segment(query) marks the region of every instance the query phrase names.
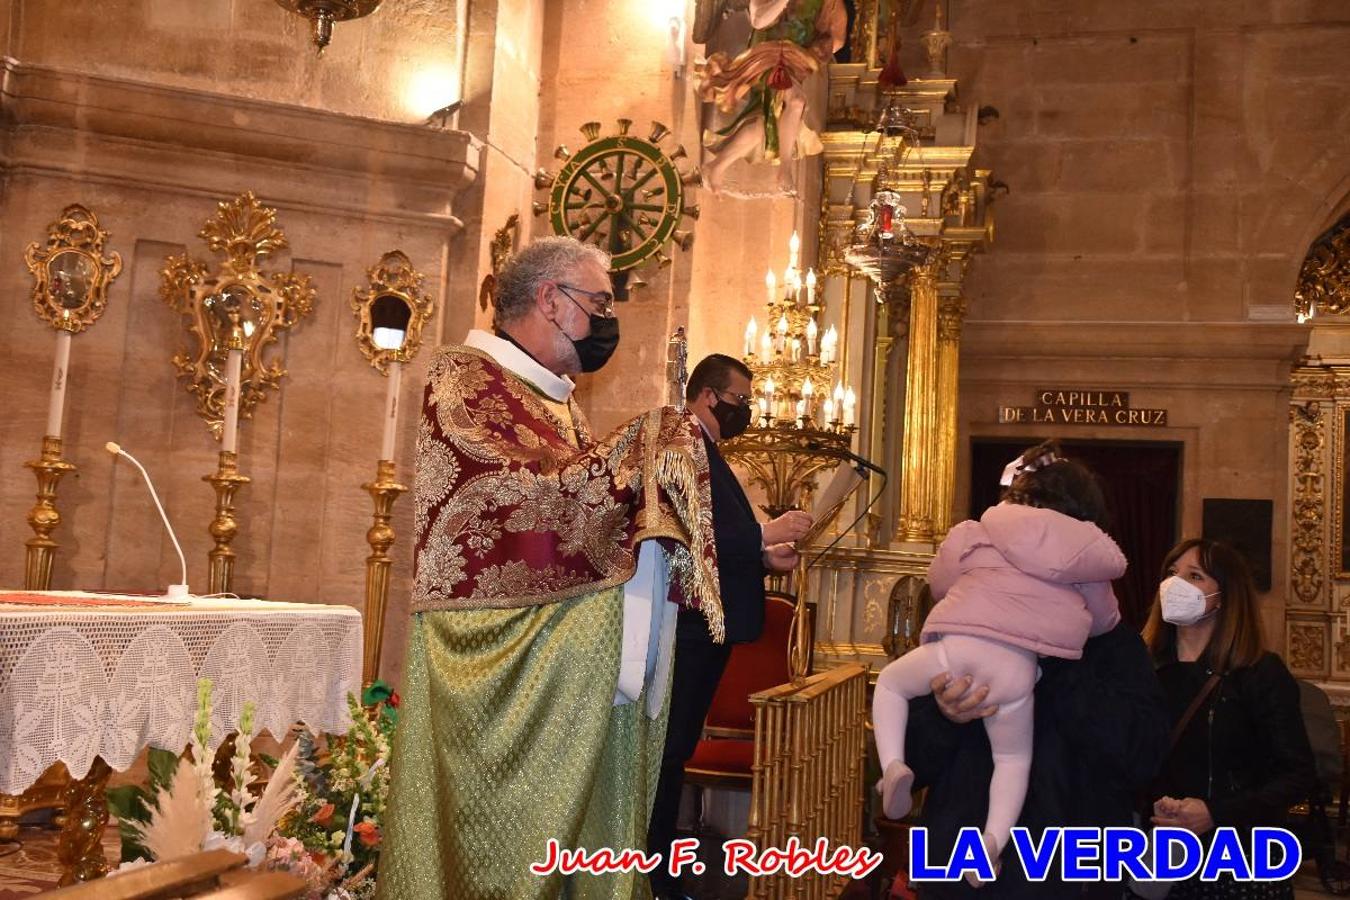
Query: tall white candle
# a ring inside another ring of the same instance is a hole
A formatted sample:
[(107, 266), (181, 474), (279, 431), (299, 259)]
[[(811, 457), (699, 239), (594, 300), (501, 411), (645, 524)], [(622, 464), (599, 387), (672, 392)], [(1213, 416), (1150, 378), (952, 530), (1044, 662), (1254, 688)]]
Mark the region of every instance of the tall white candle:
[(47, 422), (46, 435), (60, 439), (62, 432), (64, 400), (68, 378), (69, 363), (72, 335), (70, 331), (59, 330), (57, 336), (57, 344)]
[(242, 360), (243, 350), (233, 349), (228, 351), (226, 375), (224, 417), (222, 433), (222, 449), (227, 452), (237, 452), (237, 436)]
[(394, 460), (398, 413), (398, 400), (401, 382), (401, 363), (392, 360), (388, 365), (388, 379), (385, 404), (384, 427), (380, 460)]

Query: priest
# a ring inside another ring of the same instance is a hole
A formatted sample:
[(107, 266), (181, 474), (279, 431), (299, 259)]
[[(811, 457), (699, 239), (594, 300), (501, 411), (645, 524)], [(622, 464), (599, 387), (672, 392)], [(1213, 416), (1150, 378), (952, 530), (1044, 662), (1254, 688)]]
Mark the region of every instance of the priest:
[(714, 640), (723, 640), (706, 452), (696, 419), (672, 406), (649, 411), (597, 441), (573, 398), (575, 374), (600, 370), (619, 343), (607, 254), (569, 238), (544, 238), (517, 253), (498, 277), (493, 332), (471, 331), (463, 344), (441, 348), (431, 366), (418, 439), (414, 608), (379, 884), (381, 898), (512, 898), (630, 898), (646, 896), (648, 879), (637, 871), (592, 875), (531, 870), (549, 856), (551, 839), (561, 848), (642, 848), (663, 750), (676, 603), (702, 611)]

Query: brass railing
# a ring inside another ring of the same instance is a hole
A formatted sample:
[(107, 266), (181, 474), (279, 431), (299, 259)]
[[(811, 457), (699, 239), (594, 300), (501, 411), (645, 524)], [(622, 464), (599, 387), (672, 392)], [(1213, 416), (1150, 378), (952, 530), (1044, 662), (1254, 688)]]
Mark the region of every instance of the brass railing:
[[(844, 665), (809, 677), (797, 683), (783, 684), (750, 696), (755, 710), (755, 751), (748, 839), (758, 850), (786, 847), (791, 836), (807, 849), (824, 837), (831, 847), (861, 847), (867, 668), (859, 665)], [(750, 898), (823, 898), (836, 896), (849, 876), (809, 874), (796, 878), (780, 872), (751, 878)]]

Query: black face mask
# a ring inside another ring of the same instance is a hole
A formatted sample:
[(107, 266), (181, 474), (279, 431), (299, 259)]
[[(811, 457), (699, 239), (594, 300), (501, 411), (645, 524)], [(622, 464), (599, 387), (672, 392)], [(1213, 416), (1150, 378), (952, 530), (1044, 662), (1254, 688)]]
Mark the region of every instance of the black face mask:
[(605, 365), (616, 350), (619, 340), (619, 323), (617, 317), (605, 317), (592, 314), (589, 318), (590, 326), (590, 334), (586, 337), (572, 342), (579, 358), (582, 372), (591, 373), (599, 370)]
[[(592, 373), (599, 370), (605, 365), (616, 350), (619, 340), (619, 325), (617, 317), (607, 317), (590, 313), (565, 290), (560, 287), (559, 290), (580, 309), (588, 314), (590, 333), (580, 340), (570, 338), (578, 356), (582, 373)], [(566, 337), (566, 332), (556, 324)]]
[(722, 441), (737, 437), (748, 428), (751, 421), (751, 410), (747, 405), (726, 403), (719, 396), (718, 401), (712, 409), (712, 413), (718, 424)]

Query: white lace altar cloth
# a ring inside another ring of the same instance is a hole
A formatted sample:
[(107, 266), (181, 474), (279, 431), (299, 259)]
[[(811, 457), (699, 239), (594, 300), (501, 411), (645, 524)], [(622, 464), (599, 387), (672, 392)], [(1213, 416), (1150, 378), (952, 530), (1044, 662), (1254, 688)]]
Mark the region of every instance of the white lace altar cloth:
[(22, 794), (52, 763), (63, 761), (75, 778), (84, 777), (97, 755), (115, 770), (126, 770), (146, 745), (179, 752), (188, 744), (195, 711), (198, 677), (213, 681), (210, 747), (214, 750), (238, 725), (244, 702), (256, 702), (255, 729), (281, 737), (297, 721), (317, 732), (345, 732), (351, 723), (345, 697), (361, 693), (362, 629), (360, 613), (352, 607), (250, 600), (195, 600), (189, 605), (98, 606), (90, 603), (144, 603), (148, 598), (66, 593), (73, 606), (52, 605), (52, 593), (43, 605), (15, 605), (26, 597), (35, 602), (32, 592), (0, 592), (0, 794)]

